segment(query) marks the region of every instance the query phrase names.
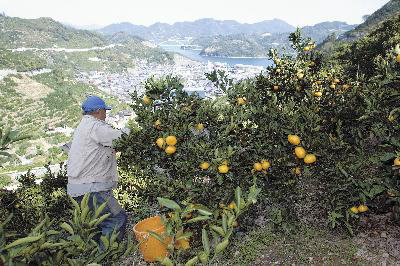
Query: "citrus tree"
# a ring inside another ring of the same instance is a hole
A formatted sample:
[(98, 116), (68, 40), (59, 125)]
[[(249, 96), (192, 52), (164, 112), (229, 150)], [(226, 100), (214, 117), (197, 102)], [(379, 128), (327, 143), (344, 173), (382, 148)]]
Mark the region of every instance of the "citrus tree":
[(276, 205), (291, 218), (306, 222), (321, 223), (330, 222), (331, 226), (344, 225), (351, 231), (352, 223), (370, 208), (377, 210), (381, 206), (376, 200), (392, 187), (393, 176), (390, 165), (396, 157), (399, 131), (398, 112), (394, 99), (399, 96), (396, 51), (388, 51), (387, 55), (376, 58), (376, 74), (371, 78), (351, 76), (339, 61), (324, 61), (311, 40), (302, 37), (298, 30), (290, 35), (292, 46), (297, 52), (296, 56), (280, 55), (274, 49), (269, 52), (274, 63), (255, 78), (233, 82), (224, 72), (216, 70), (206, 76), (223, 92), (223, 96), (212, 99), (203, 99), (186, 93), (179, 79), (171, 76), (149, 79), (145, 84), (145, 95), (132, 94), (133, 109), (137, 116), (137, 130), (118, 144), (118, 148), (122, 153), (120, 160), (121, 169), (136, 178), (137, 186), (134, 191), (144, 198), (154, 200), (160, 196), (182, 201), (201, 203), (211, 206), (228, 201), (232, 190), (237, 186), (250, 186), (255, 180), (263, 190), (265, 208)]

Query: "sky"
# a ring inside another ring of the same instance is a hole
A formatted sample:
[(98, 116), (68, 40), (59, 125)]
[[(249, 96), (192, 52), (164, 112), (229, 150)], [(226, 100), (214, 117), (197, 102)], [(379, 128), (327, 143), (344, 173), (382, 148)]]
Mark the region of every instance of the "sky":
[(157, 22), (172, 24), (176, 22), (191, 21), (203, 18), (212, 18), (220, 20), (235, 20), (242, 23), (253, 23), (276, 18), (281, 19), (294, 26), (301, 26), (312, 25), (325, 21), (342, 21), (352, 24), (358, 24), (362, 22), (362, 15), (371, 14), (390, 0), (264, 0), (135, 0), (0, 0), (0, 11), (9, 16), (27, 18), (50, 17), (60, 22), (81, 26), (88, 25), (98, 25), (103, 26), (114, 23), (129, 22), (138, 25), (148, 26)]

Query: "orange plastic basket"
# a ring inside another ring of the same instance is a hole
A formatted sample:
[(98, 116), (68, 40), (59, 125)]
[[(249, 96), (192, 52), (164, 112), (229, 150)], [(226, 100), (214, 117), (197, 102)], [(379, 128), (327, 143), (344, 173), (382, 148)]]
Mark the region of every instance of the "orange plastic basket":
[(171, 242), (171, 238), (165, 239), (163, 243), (152, 236), (147, 232), (151, 231), (161, 235), (165, 232), (165, 227), (163, 223), (160, 216), (154, 216), (141, 221), (134, 226), (133, 228), (137, 241), (142, 242), (140, 245), (140, 250), (143, 255), (145, 261), (150, 262), (156, 261), (157, 259), (164, 258), (168, 256), (167, 245)]

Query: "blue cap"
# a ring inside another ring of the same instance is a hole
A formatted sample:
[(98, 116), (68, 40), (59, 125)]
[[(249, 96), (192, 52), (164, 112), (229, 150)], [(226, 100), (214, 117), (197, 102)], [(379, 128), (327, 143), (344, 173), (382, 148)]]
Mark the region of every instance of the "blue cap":
[(107, 110), (111, 110), (111, 107), (106, 105), (104, 100), (97, 96), (88, 96), (86, 100), (83, 102), (82, 106), (82, 110), (85, 112), (93, 112), (97, 110), (103, 109)]

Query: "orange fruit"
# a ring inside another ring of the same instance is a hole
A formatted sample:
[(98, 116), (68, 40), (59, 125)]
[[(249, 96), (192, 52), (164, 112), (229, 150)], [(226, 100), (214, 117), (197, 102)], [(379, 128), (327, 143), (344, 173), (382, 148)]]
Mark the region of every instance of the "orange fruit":
[(234, 209), (236, 205), (234, 202), (231, 202), (228, 206), (229, 209)]
[(178, 249), (189, 249), (190, 247), (189, 241), (186, 239), (180, 239), (182, 240), (177, 240), (175, 243), (175, 248)]
[(267, 169), (271, 166), (269, 162), (267, 160), (263, 160), (261, 161), (262, 169), (266, 170)]
[(331, 89), (335, 89), (336, 87), (336, 85), (335, 84), (331, 84), (330, 87)]
[(300, 137), (299, 137), (296, 135), (288, 135), (288, 140), (291, 144), (296, 145), (300, 144)]
[(303, 79), (304, 75), (303, 73), (297, 73), (297, 77), (299, 80)]
[(244, 98), (241, 97), (237, 99), (237, 104), (242, 105), (244, 105), (246, 102)]
[(346, 84), (344, 86), (343, 84), (343, 89), (347, 89), (350, 88), (350, 85)]
[(365, 212), (369, 210), (367, 206), (365, 205), (360, 205), (359, 207), (358, 205), (358, 210), (360, 213)]
[(210, 166), (211, 165), (207, 162), (203, 162), (200, 164), (200, 168), (204, 170), (208, 169)]
[(297, 175), (301, 175), (301, 168), (299, 167), (297, 167), (293, 169), (293, 173)]
[(396, 57), (396, 60), (399, 64), (400, 62), (400, 55), (399, 53)]
[(161, 137), (159, 137), (156, 141), (157, 146), (161, 149), (162, 149), (165, 143), (164, 139)]
[(261, 171), (263, 168), (261, 163), (254, 163), (253, 168), (253, 169), (257, 171)]
[(220, 165), (218, 168), (219, 173), (223, 173), (224, 174), (229, 172), (229, 167), (226, 165)]
[(322, 92), (320, 91), (316, 91), (315, 93), (314, 91), (314, 96), (317, 97), (321, 97), (322, 96)]
[(304, 162), (307, 164), (312, 164), (312, 163), (316, 162), (317, 159), (315, 155), (313, 154), (307, 154), (304, 158)]
[(151, 98), (146, 95), (145, 95), (142, 100), (143, 100), (143, 103), (147, 105), (151, 104)]
[(303, 147), (299, 146), (297, 147), (296, 147), (294, 151), (295, 151), (295, 155), (299, 158), (301, 159), (305, 158), (305, 157), (307, 153), (305, 149)]
[(160, 129), (161, 129), (161, 122), (159, 119), (155, 121), (154, 126), (155, 128)]
[(400, 158), (396, 158), (394, 161), (394, 165), (396, 166), (400, 166)]
[(176, 152), (176, 148), (177, 147), (170, 145), (166, 147), (165, 152), (170, 155)]
[(311, 48), (308, 46), (307, 46), (302, 49), (305, 51), (309, 51)]
[(336, 80), (335, 78), (333, 82), (335, 83), (339, 83), (340, 81), (340, 80), (336, 78)]
[(205, 130), (204, 129), (204, 125), (201, 123), (200, 123), (196, 125), (196, 129), (199, 131)]
[(350, 211), (356, 214), (359, 212), (358, 208), (355, 206), (354, 206), (350, 208)]
[(166, 136), (165, 142), (169, 145), (173, 146), (176, 145), (177, 141), (176, 137), (174, 136), (168, 136), (167, 138)]
[(273, 90), (276, 91), (280, 90), (279, 89), (279, 86), (275, 85), (274, 87), (273, 85)]

